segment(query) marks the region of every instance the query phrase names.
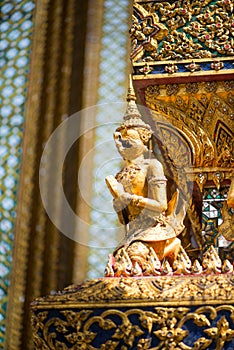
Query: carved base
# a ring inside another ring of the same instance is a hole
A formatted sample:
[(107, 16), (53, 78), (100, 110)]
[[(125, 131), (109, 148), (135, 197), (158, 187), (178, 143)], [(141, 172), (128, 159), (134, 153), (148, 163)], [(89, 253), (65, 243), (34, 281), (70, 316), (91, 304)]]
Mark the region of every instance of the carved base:
[(122, 350), (133, 349), (224, 349), (230, 350), (234, 348), (234, 274), (223, 274), (221, 275), (184, 276), (166, 276), (137, 278), (132, 277), (124, 278), (103, 278), (87, 281), (80, 286), (71, 286), (55, 295), (36, 299), (32, 304), (35, 349), (53, 349), (118, 349)]

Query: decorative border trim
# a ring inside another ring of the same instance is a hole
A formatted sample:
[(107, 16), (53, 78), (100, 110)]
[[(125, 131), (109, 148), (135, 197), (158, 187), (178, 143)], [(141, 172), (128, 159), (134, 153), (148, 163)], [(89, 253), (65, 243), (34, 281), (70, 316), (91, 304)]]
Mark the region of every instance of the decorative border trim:
[(99, 307), (108, 304), (108, 306), (113, 305), (123, 306), (146, 305), (154, 304), (161, 305), (179, 305), (220, 304), (224, 302), (229, 304), (234, 302), (234, 274), (221, 274), (219, 275), (204, 275), (168, 276), (135, 278), (137, 277), (103, 278), (85, 281), (81, 286), (71, 286), (58, 293), (58, 294), (36, 299), (31, 305), (33, 310), (48, 308), (78, 307), (82, 306), (89, 307)]
[[(197, 77), (212, 76), (212, 80), (217, 76), (230, 74), (234, 74), (234, 58), (222, 58), (218, 59), (196, 59), (192, 60), (170, 61), (145, 62), (137, 63), (133, 63), (134, 73), (134, 80), (145, 79), (175, 78), (192, 77), (190, 78)], [(194, 65), (199, 67), (199, 70), (191, 70)]]

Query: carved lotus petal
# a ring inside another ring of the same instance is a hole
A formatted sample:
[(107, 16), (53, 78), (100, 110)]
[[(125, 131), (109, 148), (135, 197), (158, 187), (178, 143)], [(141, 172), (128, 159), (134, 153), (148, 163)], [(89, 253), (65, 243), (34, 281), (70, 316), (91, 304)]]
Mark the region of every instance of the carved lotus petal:
[[(167, 337), (168, 331), (166, 327), (164, 327), (160, 330), (158, 330), (152, 333), (155, 335), (161, 340), (163, 340), (167, 339)], [(170, 334), (169, 335), (170, 337)]]
[(105, 319), (105, 321), (104, 319), (102, 323), (101, 321), (101, 325), (102, 329), (107, 330), (109, 330), (116, 327), (115, 323), (111, 320), (107, 319)]
[(63, 322), (57, 321), (54, 323), (54, 325), (56, 329), (56, 331), (58, 331), (60, 333), (67, 333), (68, 331), (67, 326), (66, 328), (66, 324), (61, 323)]
[(142, 326), (150, 331), (152, 330), (153, 322), (153, 321), (152, 317), (148, 317), (144, 315), (141, 315), (139, 318), (139, 319), (141, 322)]
[(226, 332), (229, 328), (229, 323), (226, 319), (225, 317), (221, 317), (219, 321), (217, 323), (218, 330), (219, 328), (221, 332), (225, 331)]
[(218, 329), (215, 327), (212, 328), (204, 330), (204, 332), (212, 338), (215, 338), (218, 332)]
[[(59, 341), (55, 341), (55, 348), (58, 350), (68, 350), (68, 347), (66, 346), (67, 345)], [(38, 349), (47, 350), (50, 348), (46, 348), (43, 347)]]
[(140, 339), (137, 345), (137, 350), (145, 350), (149, 349), (149, 348), (151, 344), (151, 340), (153, 339), (149, 338), (147, 339)]
[(194, 323), (198, 326), (210, 326), (210, 322), (205, 315), (195, 314), (194, 317)]
[(168, 340), (170, 339), (176, 341), (177, 343), (181, 341), (186, 337), (188, 332), (187, 331), (180, 328), (173, 329), (169, 329), (166, 327), (161, 328), (163, 329), (154, 332), (155, 335), (161, 340)]
[(132, 333), (134, 336), (138, 336), (143, 334), (144, 332), (137, 326), (133, 326), (132, 329)]
[(180, 342), (181, 341), (187, 336), (188, 332), (187, 330), (184, 330), (180, 328), (176, 328), (178, 329), (175, 329), (175, 339)]
[(119, 343), (120, 342), (117, 342), (109, 340), (104, 344), (102, 344), (100, 350), (112, 350), (116, 349)]
[(189, 308), (185, 307), (179, 307), (179, 308), (175, 310), (174, 315), (175, 313), (175, 317), (180, 318), (184, 316), (189, 312)]
[(205, 337), (202, 337), (198, 339), (194, 344), (194, 345), (193, 349), (196, 350), (203, 350), (208, 348), (208, 347), (212, 342), (212, 340), (204, 338)]
[(234, 337), (234, 330), (230, 329), (228, 329), (226, 333), (226, 339), (227, 341), (231, 341)]
[(87, 344), (92, 342), (92, 340), (96, 337), (96, 333), (86, 331), (84, 332), (71, 333), (67, 335), (65, 335), (65, 337), (71, 344), (75, 344), (80, 346), (79, 350), (80, 349), (85, 349), (89, 347), (82, 347), (83, 345), (87, 345)]
[(87, 318), (88, 320), (88, 318), (92, 312), (93, 311), (87, 310), (83, 310), (78, 313), (76, 313), (78, 319), (82, 321), (85, 321)]

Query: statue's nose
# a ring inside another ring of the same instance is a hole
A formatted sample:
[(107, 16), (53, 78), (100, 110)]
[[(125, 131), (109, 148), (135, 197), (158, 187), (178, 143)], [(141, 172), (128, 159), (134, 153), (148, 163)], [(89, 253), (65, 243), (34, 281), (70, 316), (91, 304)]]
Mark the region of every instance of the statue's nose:
[(122, 136), (120, 132), (114, 132), (114, 140), (121, 140)]

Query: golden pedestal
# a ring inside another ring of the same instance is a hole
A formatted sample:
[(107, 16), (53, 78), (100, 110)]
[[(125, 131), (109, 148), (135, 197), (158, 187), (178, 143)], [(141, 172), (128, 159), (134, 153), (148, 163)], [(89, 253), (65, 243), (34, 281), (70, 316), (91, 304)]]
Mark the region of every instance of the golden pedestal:
[(52, 349), (102, 349), (118, 349), (122, 350), (131, 349), (199, 349), (234, 350), (234, 274), (220, 274), (218, 275), (180, 276), (102, 278), (84, 282), (81, 286), (70, 286), (58, 294), (36, 299), (32, 305), (35, 349)]

